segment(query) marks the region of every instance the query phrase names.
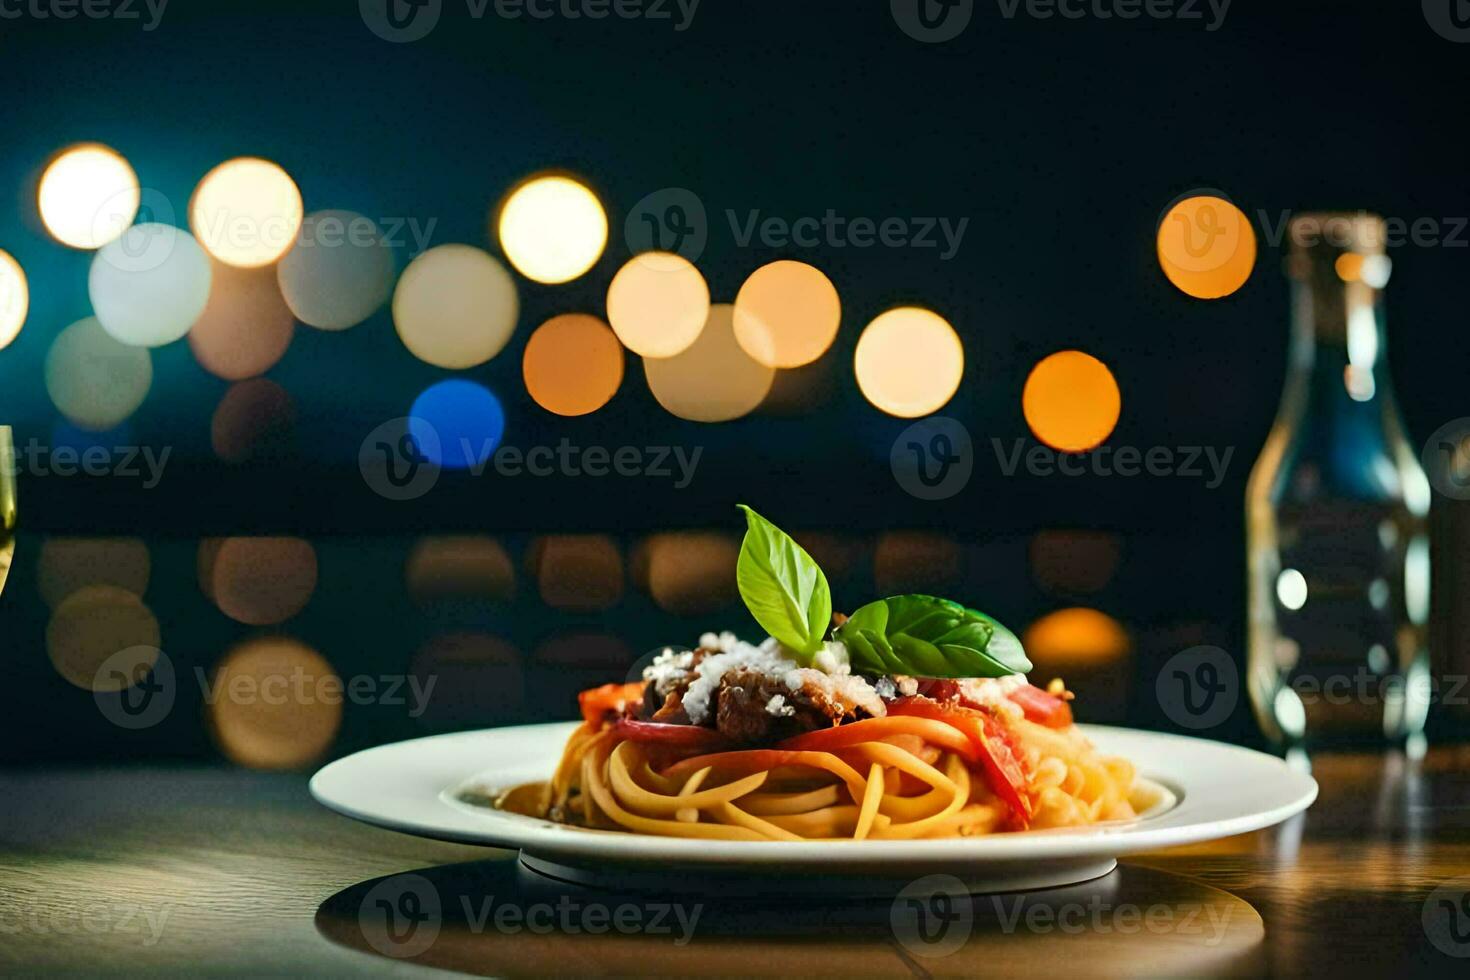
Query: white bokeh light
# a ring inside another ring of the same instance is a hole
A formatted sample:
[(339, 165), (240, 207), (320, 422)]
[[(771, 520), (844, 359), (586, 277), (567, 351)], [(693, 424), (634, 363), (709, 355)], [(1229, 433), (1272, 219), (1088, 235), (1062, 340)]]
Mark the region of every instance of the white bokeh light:
[(25, 322), (29, 306), (29, 291), (26, 277), (21, 265), (8, 253), (0, 249), (0, 351), (15, 340)]
[(243, 157), (224, 162), (206, 174), (195, 190), (190, 205), (190, 227), (206, 250), (217, 259), (231, 265), (248, 268), (269, 265), (281, 257), (295, 242), (303, 220), (303, 200), (295, 182), (279, 165), (259, 158)]
[(93, 260), (89, 276), (89, 293), (95, 315), (104, 329), (122, 343), (146, 347), (161, 346), (184, 337), (203, 312), (209, 298), (212, 276), (210, 261), (193, 237), (183, 230), (160, 224), (142, 224), (130, 228), (123, 236), (99, 250)]
[(1309, 593), (1308, 584), (1303, 574), (1295, 568), (1286, 568), (1280, 572), (1276, 586), (1277, 595), (1280, 603), (1284, 608), (1294, 611), (1302, 609), (1306, 603)]
[(362, 215), (347, 210), (326, 210), (312, 213), (304, 221), (296, 245), (279, 261), (276, 271), (282, 295), (295, 316), (309, 326), (332, 331), (349, 329), (367, 319), (386, 302), (393, 286), (394, 256), (375, 222)]
[(505, 267), (483, 250), (462, 244), (450, 244), (433, 247), (413, 260), (400, 278), (392, 300), (393, 319), (402, 342), (419, 360), (448, 369), (466, 369), (488, 361), (503, 349), (514, 330), (519, 312), (519, 301), (514, 281)]
[(146, 398), (153, 378), (151, 356), (147, 348), (125, 345), (106, 332), (96, 318), (90, 317), (70, 325), (56, 337), (46, 358), (44, 376), (47, 391), (54, 405), (69, 421), (81, 428), (93, 431), (103, 431), (119, 425), (134, 413)]
[(136, 174), (127, 161), (115, 151), (101, 144), (87, 143), (69, 148), (57, 156), (42, 175), (38, 193), (38, 208), (47, 229), (59, 242), (78, 249), (96, 249), (114, 240), (131, 225), (139, 210), (141, 192)]
[(550, 284), (568, 282), (586, 273), (602, 255), (608, 236), (606, 213), (596, 195), (582, 183), (564, 176), (540, 176), (528, 180), (510, 194), (501, 209), (498, 224), (498, 237), (503, 250), (516, 270), (534, 281)]

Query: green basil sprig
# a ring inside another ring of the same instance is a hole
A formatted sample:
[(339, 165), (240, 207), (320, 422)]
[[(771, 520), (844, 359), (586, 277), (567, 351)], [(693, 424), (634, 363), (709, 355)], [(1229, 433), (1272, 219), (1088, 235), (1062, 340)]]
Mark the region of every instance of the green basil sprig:
[(835, 638), (845, 643), (854, 669), (877, 674), (899, 674), (937, 678), (997, 677), (1030, 671), (1031, 667), (1018, 638), (1011, 631), (987, 615), (948, 600), (926, 595), (910, 594), (891, 597), (862, 606), (836, 631)]
[(820, 567), (790, 536), (742, 503), (747, 519), (747, 530), (737, 562), (737, 584), (744, 602), (759, 624), (805, 664), (809, 664), (813, 654), (822, 649), (832, 613), (829, 585)]

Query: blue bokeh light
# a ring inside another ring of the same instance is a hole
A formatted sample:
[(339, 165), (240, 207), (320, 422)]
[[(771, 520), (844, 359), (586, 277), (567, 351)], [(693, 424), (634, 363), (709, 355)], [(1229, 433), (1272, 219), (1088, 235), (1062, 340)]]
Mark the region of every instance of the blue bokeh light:
[(486, 462), (500, 444), (505, 431), (505, 416), (500, 400), (481, 384), (461, 379), (452, 379), (437, 383), (424, 390), (414, 402), (409, 414), (409, 430), (416, 444), (429, 462), (447, 469), (464, 469), (477, 468)]

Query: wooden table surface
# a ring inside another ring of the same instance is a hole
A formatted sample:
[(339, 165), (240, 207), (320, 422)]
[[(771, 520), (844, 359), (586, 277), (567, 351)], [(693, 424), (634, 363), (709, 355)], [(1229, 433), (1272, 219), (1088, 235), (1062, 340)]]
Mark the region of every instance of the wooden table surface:
[(1470, 961), (1470, 751), (1469, 747), (1435, 749), (1420, 763), (1393, 756), (1325, 756), (1314, 761), (1322, 796), (1308, 813), (1272, 830), (1133, 858), (1099, 882), (1029, 895), (974, 897), (963, 915), (941, 916), (923, 939), (891, 901), (763, 901), (759, 903), (570, 891), (529, 879), (506, 852), (432, 842), (367, 827), (325, 811), (308, 798), (304, 777), (204, 768), (29, 771), (0, 774), (0, 974), (62, 971), (75, 974), (189, 973), (421, 975), (436, 968), (488, 975), (1001, 976), (1042, 972), (1049, 976), (1465, 976)]

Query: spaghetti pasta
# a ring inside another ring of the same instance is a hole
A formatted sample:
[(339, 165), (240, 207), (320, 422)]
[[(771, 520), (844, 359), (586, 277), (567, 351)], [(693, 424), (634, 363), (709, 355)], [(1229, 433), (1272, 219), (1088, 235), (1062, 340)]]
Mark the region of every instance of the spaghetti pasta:
[[(922, 715), (892, 714), (830, 727), (763, 748), (736, 747), (697, 754), (656, 741), (628, 738), (611, 719), (586, 720), (571, 736), (544, 800), (546, 813), (556, 819), (598, 828), (708, 840), (884, 840), (974, 836), (1013, 830), (1093, 825), (1137, 816), (1131, 803), (1135, 769), (1127, 760), (1100, 755), (1071, 723), (1050, 728), (1005, 711), (988, 716), (1003, 720), (1003, 739), (1013, 748), (1025, 781), (1018, 789), (1027, 804), (1019, 810), (1006, 804), (968, 734), (955, 724)], [(920, 698), (936, 716), (949, 712), (980, 713), (978, 709)], [(914, 702), (899, 698), (892, 707), (898, 712)]]
[(1031, 666), (1017, 637), (992, 617), (954, 602), (925, 595), (895, 595), (860, 607), (850, 616), (832, 615), (830, 591), (820, 568), (791, 537), (742, 504), (748, 527), (736, 571), (741, 594), (753, 616), (772, 635), (757, 647), (728, 634), (704, 634), (697, 650), (664, 650), (633, 682), (604, 685), (579, 694), (582, 717), (545, 792), (536, 796), (540, 815), (589, 827), (708, 840), (770, 841), (907, 839), (970, 836), (1037, 828), (1083, 826), (1136, 817), (1134, 768), (1127, 760), (1101, 756), (1073, 724), (1069, 693), (1058, 679), (1042, 690), (1025, 681)]

